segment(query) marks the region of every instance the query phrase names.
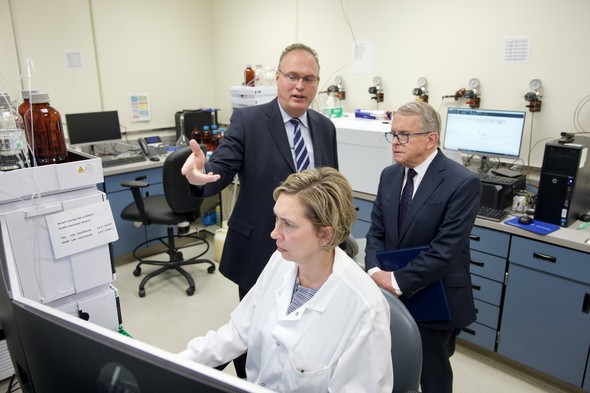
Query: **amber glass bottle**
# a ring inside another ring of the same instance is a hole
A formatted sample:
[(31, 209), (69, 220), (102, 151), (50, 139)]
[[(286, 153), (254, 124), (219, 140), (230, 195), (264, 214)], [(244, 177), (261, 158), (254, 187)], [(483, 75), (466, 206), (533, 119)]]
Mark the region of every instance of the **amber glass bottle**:
[(56, 109), (49, 105), (49, 95), (46, 93), (32, 93), (30, 97), (31, 108), (26, 112), (24, 117), (26, 134), (29, 145), (33, 150), (35, 159), (38, 165), (54, 164), (64, 162), (67, 158), (67, 150), (61, 117), (60, 113)]
[(255, 73), (254, 69), (252, 69), (251, 65), (247, 65), (247, 66), (244, 72), (245, 86), (254, 86), (255, 82)]
[(39, 91), (35, 90), (23, 90), (22, 93), (23, 101), (18, 107), (18, 112), (20, 116), (24, 119), (25, 114), (26, 112), (30, 107), (30, 94), (32, 93), (36, 93)]

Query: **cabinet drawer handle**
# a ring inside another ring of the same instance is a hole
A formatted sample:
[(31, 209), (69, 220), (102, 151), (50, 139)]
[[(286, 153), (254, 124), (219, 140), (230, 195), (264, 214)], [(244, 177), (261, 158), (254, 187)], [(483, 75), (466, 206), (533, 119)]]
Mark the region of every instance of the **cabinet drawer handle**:
[(466, 328), (462, 328), (462, 331), (468, 334), (475, 336), (476, 334), (476, 332), (472, 329)]
[(471, 264), (481, 267), (484, 267), (485, 265), (485, 263), (478, 260), (471, 259)]
[(476, 241), (480, 241), (480, 237), (476, 235), (470, 234), (469, 236), (470, 240)]
[(556, 261), (556, 257), (549, 255), (536, 252), (533, 252), (533, 258), (540, 259), (548, 262), (555, 263)]
[(586, 293), (584, 297), (582, 312), (588, 314), (590, 313), (590, 294), (588, 293)]
[(481, 290), (481, 286), (479, 285), (472, 285), (472, 289), (475, 290), (479, 291)]

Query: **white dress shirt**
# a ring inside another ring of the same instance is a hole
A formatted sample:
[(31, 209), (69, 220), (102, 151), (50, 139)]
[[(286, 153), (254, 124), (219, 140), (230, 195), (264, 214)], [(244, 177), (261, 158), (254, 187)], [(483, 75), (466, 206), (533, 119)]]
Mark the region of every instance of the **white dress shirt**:
[(391, 339), (388, 304), (377, 286), (361, 268), (338, 247), (332, 273), (313, 298), (287, 316), (287, 310), (291, 301), (297, 270), (295, 263), (284, 260), (278, 251), (273, 254), (257, 282), (231, 314), (230, 321), (216, 331), (210, 331), (205, 336), (192, 339), (181, 356), (212, 366), (221, 365), (248, 351), (246, 369), (248, 380), (279, 392), (384, 392), (391, 393), (393, 384), (393, 369), (390, 349)]

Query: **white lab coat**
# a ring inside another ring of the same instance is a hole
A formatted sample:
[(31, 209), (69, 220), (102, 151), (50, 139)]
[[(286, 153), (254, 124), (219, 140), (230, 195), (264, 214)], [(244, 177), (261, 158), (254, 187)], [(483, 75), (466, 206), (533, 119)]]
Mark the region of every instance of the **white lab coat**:
[(212, 366), (221, 365), (248, 351), (246, 369), (248, 380), (279, 392), (383, 392), (391, 393), (393, 385), (393, 369), (390, 349), (391, 341), (388, 304), (377, 286), (363, 270), (338, 247), (336, 253), (332, 274), (311, 300), (287, 316), (287, 310), (291, 300), (297, 271), (296, 263), (284, 260), (278, 251), (273, 254), (257, 282), (232, 313), (230, 321), (216, 331), (210, 331), (205, 336), (192, 339), (181, 356)]

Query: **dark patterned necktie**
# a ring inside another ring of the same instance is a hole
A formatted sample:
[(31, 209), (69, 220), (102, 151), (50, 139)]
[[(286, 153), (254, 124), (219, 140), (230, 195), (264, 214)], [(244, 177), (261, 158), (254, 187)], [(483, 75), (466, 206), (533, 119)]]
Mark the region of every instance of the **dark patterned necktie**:
[(417, 172), (414, 169), (410, 168), (407, 173), (407, 177), (405, 186), (404, 186), (399, 205), (398, 224), (398, 229), (401, 230), (413, 195), (414, 186), (413, 182), (413, 178)]
[(308, 168), (310, 161), (307, 149), (305, 145), (300, 128), (300, 121), (297, 119), (292, 119), (289, 121), (293, 124), (294, 130), (294, 145), (295, 157), (296, 169), (298, 173)]

